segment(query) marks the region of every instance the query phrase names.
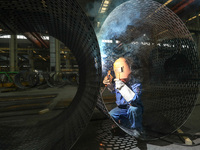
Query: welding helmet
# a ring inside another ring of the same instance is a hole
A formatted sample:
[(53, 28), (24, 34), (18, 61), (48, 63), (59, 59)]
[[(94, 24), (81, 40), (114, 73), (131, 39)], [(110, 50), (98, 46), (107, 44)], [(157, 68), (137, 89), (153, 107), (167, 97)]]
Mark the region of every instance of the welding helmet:
[(115, 74), (116, 79), (123, 79), (121, 80), (125, 79), (124, 80), (128, 79), (131, 72), (131, 69), (127, 63), (125, 58), (121, 57), (115, 61), (113, 65), (113, 67)]

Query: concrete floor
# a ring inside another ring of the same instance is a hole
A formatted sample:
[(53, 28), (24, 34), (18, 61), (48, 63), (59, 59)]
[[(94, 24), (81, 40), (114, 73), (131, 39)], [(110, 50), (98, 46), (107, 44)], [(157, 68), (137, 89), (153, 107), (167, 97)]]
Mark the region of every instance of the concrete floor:
[[(151, 141), (145, 141), (137, 140), (122, 131), (117, 129), (116, 133), (114, 133), (112, 127), (114, 124), (111, 120), (107, 119), (99, 110), (95, 109), (93, 116), (87, 128), (86, 128), (84, 133), (79, 139), (73, 147), (72, 150), (200, 150), (200, 145), (194, 146), (186, 146), (183, 140), (183, 138), (173, 134), (169, 135), (162, 139)], [(200, 116), (199, 118), (200, 110), (200, 99), (197, 100), (196, 106), (188, 120), (185, 123), (181, 128), (181, 129), (184, 133), (195, 134), (199, 136), (195, 137), (191, 136), (189, 138), (193, 141), (193, 145), (198, 144), (200, 143)], [(107, 92), (106, 90), (104, 96), (109, 96), (108, 90)]]
[[(178, 150), (176, 149), (185, 150), (199, 150), (200, 146), (181, 146), (185, 143), (176, 135), (170, 135), (163, 139), (152, 141), (145, 141), (137, 140), (120, 130), (116, 128), (113, 129), (113, 126), (117, 126), (113, 122), (105, 117), (99, 110), (95, 109), (92, 118), (84, 132), (82, 136), (78, 140), (73, 147), (72, 150), (139, 150), (168, 150), (173, 149)], [(63, 88), (48, 88), (48, 90), (32, 89), (24, 91), (19, 91), (10, 93), (1, 93), (1, 96), (6, 96), (9, 94), (10, 96), (15, 95), (24, 95), (47, 94), (51, 93), (52, 94), (56, 93), (59, 95), (52, 102), (51, 104), (55, 105), (62, 101), (67, 101), (70, 103), (76, 93), (77, 87), (69, 87), (67, 86)], [(190, 117), (181, 129), (186, 133), (196, 134), (200, 135), (200, 116), (199, 118), (200, 110), (200, 100), (198, 100), (195, 108)], [(34, 123), (39, 120), (44, 119), (48, 119), (45, 115), (41, 115), (44, 117), (37, 120), (31, 121), (30, 114), (28, 117), (24, 117), (20, 120), (24, 122)], [(13, 119), (9, 117), (7, 120), (6, 117), (0, 119), (1, 123), (5, 123), (5, 125), (7, 121), (13, 120), (15, 123), (15, 115)], [(194, 137), (190, 139), (196, 144), (200, 142), (200, 137)], [(54, 116), (61, 112), (58, 109), (56, 113), (54, 110)], [(105, 91), (105, 96), (110, 96), (108, 91)], [(36, 113), (41, 109), (35, 109)], [(5, 112), (1, 112), (2, 116)]]
[[(72, 150), (198, 150), (200, 149), (200, 145), (198, 146), (184, 146), (184, 143), (179, 136), (175, 135), (170, 135), (162, 139), (151, 141), (145, 141), (137, 140), (123, 132), (118, 130), (116, 134), (112, 130), (112, 126), (115, 124), (110, 120), (108, 119), (96, 109), (91, 120), (83, 135), (82, 135), (73, 147)], [(183, 133), (189, 133), (196, 134), (200, 135), (200, 124), (199, 117), (200, 111), (199, 106), (197, 106), (191, 116), (191, 117), (185, 124), (181, 129), (185, 132)], [(194, 143), (192, 144), (196, 144), (200, 143), (200, 136), (195, 138), (190, 138)]]
[[(10, 124), (10, 122), (19, 122), (19, 124), (23, 122), (24, 125), (28, 125), (35, 124), (41, 120), (47, 120), (56, 116), (60, 113), (62, 112), (62, 108), (65, 108), (70, 104), (74, 97), (77, 91), (77, 86), (68, 85), (61, 88), (50, 88), (42, 89), (34, 88), (23, 90), (18, 89), (18, 90), (11, 92), (6, 92), (0, 93), (0, 123), (6, 125), (7, 123)], [(54, 111), (51, 111), (47, 113), (42, 113), (42, 115), (39, 113), (47, 108), (54, 108)], [(55, 95), (55, 97), (48, 97), (49, 95)], [(47, 96), (47, 97), (48, 98), (41, 98), (44, 97)], [(4, 90), (6, 89), (2, 89), (0, 90)]]

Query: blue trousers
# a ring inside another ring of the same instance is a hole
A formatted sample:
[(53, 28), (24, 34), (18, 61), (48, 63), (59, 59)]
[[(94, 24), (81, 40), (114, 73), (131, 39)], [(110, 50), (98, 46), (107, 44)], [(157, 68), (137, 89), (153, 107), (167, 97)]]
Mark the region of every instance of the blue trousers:
[(116, 122), (117, 122), (118, 124), (120, 119), (120, 124), (128, 128), (137, 129), (142, 130), (142, 108), (140, 107), (129, 106), (128, 108), (124, 109), (117, 107), (111, 110), (109, 113)]

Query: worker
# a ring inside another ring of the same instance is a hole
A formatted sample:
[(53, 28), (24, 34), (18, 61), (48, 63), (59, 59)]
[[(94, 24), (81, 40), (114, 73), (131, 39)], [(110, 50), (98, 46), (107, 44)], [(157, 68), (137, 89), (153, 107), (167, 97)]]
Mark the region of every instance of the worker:
[(109, 113), (115, 121), (121, 125), (125, 126), (125, 127), (133, 129), (133, 134), (135, 137), (139, 137), (143, 129), (142, 128), (142, 123), (143, 105), (141, 101), (141, 83), (131, 83), (132, 79), (131, 78), (131, 73), (132, 73), (131, 69), (131, 65), (126, 58), (122, 57), (121, 57), (115, 61), (113, 65), (113, 67), (115, 75), (114, 84), (109, 78), (109, 76), (106, 76), (103, 81), (103, 82), (111, 92), (116, 94), (116, 101), (117, 107), (116, 107), (109, 112)]

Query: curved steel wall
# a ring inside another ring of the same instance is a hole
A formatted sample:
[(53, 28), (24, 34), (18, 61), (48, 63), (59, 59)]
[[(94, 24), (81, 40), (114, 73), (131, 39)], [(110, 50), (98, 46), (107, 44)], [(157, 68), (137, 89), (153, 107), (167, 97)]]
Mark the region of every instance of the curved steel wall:
[[(126, 56), (132, 59), (135, 63), (132, 67), (135, 72), (135, 76), (132, 75), (143, 83), (142, 100), (144, 107), (143, 124), (147, 134), (147, 139), (154, 139), (164, 136), (173, 132), (185, 122), (191, 113), (198, 97), (199, 89), (199, 67), (198, 53), (191, 35), (185, 25), (176, 14), (166, 7), (156, 2), (149, 0), (131, 0), (122, 4), (113, 10), (109, 15), (102, 26), (99, 36), (101, 39), (118, 40), (120, 43), (109, 45), (110, 44), (101, 43), (100, 47), (101, 47), (102, 58), (106, 63), (102, 63), (104, 76), (107, 71), (111, 68), (113, 61), (121, 56)], [(105, 111), (104, 105), (99, 97), (98, 107)], [(124, 130), (131, 135), (132, 134), (131, 130), (120, 126)]]
[(0, 33), (11, 34), (22, 34), (26, 32), (37, 32), (50, 35), (58, 39), (66, 45), (73, 53), (79, 65), (79, 85), (78, 90), (71, 105), (55, 118), (41, 122), (32, 126), (26, 126), (25, 122), (18, 123), (13, 121), (4, 123), (0, 125), (0, 149), (27, 149), (47, 150), (52, 149), (70, 149), (80, 135), (90, 119), (94, 108), (96, 106), (97, 96), (99, 92), (101, 76), (101, 65), (100, 54), (97, 39), (89, 20), (78, 4), (75, 0), (56, 0), (41, 1), (31, 0), (27, 1), (21, 0), (11, 0), (13, 1), (2, 0), (0, 7), (0, 27), (4, 30)]
[[(52, 149), (70, 149), (82, 132), (89, 120), (96, 104), (96, 100), (99, 92), (101, 77), (101, 63), (98, 45), (95, 34), (89, 21), (75, 0), (39, 1), (31, 0), (27, 1), (21, 0), (12, 1), (2, 0), (0, 7), (0, 28), (2, 28), (4, 33), (14, 34), (18, 33), (33, 32), (46, 33), (58, 39), (71, 49), (77, 60), (80, 74), (78, 91), (70, 107), (54, 119), (43, 121), (33, 126), (26, 126), (24, 122), (17, 122), (11, 123), (7, 122), (0, 125), (1, 141), (0, 149)], [(126, 35), (120, 37), (122, 42), (126, 43), (132, 38), (131, 34), (134, 33), (134, 37), (139, 37), (145, 33), (151, 35), (153, 40), (160, 38), (161, 46), (154, 46), (147, 48), (140, 53), (148, 63), (144, 86), (143, 101), (145, 109), (144, 118), (144, 124), (148, 130), (149, 138), (156, 138), (170, 133), (182, 125), (187, 119), (193, 108), (199, 92), (199, 87), (198, 61), (197, 52), (189, 32), (177, 16), (166, 8), (157, 3), (148, 0), (136, 0), (138, 7), (141, 12), (141, 16), (138, 21), (134, 31), (131, 31)], [(187, 59), (185, 63), (187, 67), (183, 67), (177, 63), (177, 67), (173, 68), (174, 60), (181, 61)], [(166, 43), (177, 45), (173, 48), (167, 48), (162, 45)], [(190, 47), (185, 49), (179, 49), (184, 44)], [(166, 28), (170, 30), (167, 33)], [(178, 72), (175, 71), (178, 67)]]

